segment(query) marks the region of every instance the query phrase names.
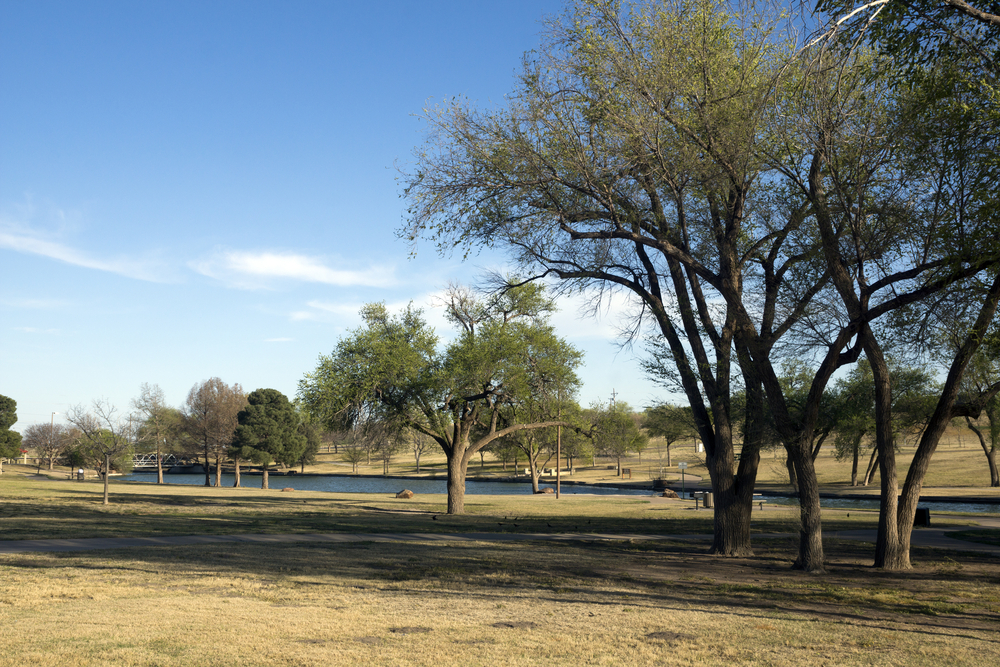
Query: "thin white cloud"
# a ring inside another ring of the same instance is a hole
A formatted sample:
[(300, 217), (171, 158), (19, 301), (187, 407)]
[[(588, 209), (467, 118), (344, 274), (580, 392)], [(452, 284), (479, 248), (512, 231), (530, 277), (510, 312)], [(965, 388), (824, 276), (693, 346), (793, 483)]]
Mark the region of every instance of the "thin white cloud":
[(272, 338), (264, 339), (264, 342), (269, 343), (277, 343), (294, 342), (295, 338), (281, 337), (276, 338)]
[(601, 294), (593, 290), (583, 292), (561, 297), (557, 302), (559, 310), (552, 316), (552, 323), (559, 335), (574, 339), (602, 339), (612, 342), (621, 342), (623, 331), (629, 329), (634, 323), (638, 310), (634, 300), (625, 292)]
[(156, 267), (147, 260), (128, 258), (101, 259), (62, 243), (44, 238), (40, 234), (24, 230), (9, 224), (3, 224), (0, 228), (0, 248), (6, 249), (25, 254), (37, 255), (79, 267), (108, 272), (136, 279), (154, 282), (163, 282)]
[(261, 251), (220, 251), (208, 259), (189, 263), (191, 268), (201, 274), (223, 281), (231, 286), (246, 289), (265, 288), (271, 281), (283, 279), (332, 285), (343, 287), (389, 287), (396, 283), (392, 269), (384, 267), (371, 267), (365, 270), (355, 270), (330, 267), (319, 257), (287, 252)]
[(352, 324), (360, 321), (359, 314), (361, 304), (356, 302), (346, 303), (340, 303), (317, 300), (308, 301), (306, 310), (293, 311), (290, 315), (291, 321), (318, 321), (349, 320)]

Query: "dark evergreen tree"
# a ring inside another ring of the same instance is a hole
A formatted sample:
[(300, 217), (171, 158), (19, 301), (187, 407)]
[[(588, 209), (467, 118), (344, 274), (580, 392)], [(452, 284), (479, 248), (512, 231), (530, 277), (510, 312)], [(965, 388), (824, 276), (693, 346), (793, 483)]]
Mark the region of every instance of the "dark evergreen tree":
[(269, 489), (268, 466), (273, 462), (291, 466), (301, 459), (307, 446), (307, 437), (299, 429), (299, 418), (294, 407), (286, 396), (277, 390), (264, 388), (253, 391), (247, 397), (248, 405), (238, 413), (236, 429), (230, 455), (255, 462), (263, 466), (262, 488)]
[[(4, 395), (0, 395), (0, 459), (5, 458), (15, 458), (20, 454), (21, 442), (21, 434), (15, 431), (9, 429), (17, 421), (16, 408), (16, 401)], [(0, 466), (0, 473), (2, 473), (2, 466)]]

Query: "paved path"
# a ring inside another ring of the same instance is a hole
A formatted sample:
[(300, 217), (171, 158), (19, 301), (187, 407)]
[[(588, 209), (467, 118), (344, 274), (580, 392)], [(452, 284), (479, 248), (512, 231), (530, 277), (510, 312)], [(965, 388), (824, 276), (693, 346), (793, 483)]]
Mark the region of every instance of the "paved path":
[[(412, 542), (527, 541), (659, 540), (682, 540), (699, 541), (712, 539), (708, 534), (686, 535), (608, 534), (588, 533), (436, 533), (336, 533), (332, 534), (282, 534), (204, 535), (147, 537), (52, 539), (8, 541), (0, 541), (0, 553), (57, 552), (146, 547), (236, 543), (259, 544), (279, 544), (309, 542)], [(1000, 556), (1000, 546), (976, 543), (951, 538), (947, 534), (957, 529), (920, 528), (913, 531), (911, 538), (911, 546), (944, 548), (951, 550), (990, 553)], [(825, 532), (826, 538), (855, 540), (875, 543), (876, 530), (856, 530), (851, 531)], [(756, 539), (794, 537), (789, 533), (753, 534)], [(1000, 520), (982, 520), (981, 527), (1000, 527)]]

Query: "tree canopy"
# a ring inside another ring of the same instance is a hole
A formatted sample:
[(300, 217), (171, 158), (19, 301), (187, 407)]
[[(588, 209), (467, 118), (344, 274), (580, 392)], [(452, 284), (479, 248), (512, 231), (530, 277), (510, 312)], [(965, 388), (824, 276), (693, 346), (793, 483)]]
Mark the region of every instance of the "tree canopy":
[[(10, 429), (13, 424), (17, 422), (16, 405), (16, 400), (0, 394), (0, 458), (14, 458), (20, 454), (21, 442), (22, 439), (21, 434)], [(0, 472), (2, 472), (2, 467), (0, 467)]]
[(263, 466), (262, 488), (269, 488), (268, 467), (273, 461), (289, 466), (296, 465), (305, 454), (308, 442), (305, 432), (301, 430), (299, 416), (293, 405), (285, 395), (274, 389), (264, 388), (255, 390), (246, 397), (246, 405), (237, 413), (237, 424), (231, 447), (231, 456), (253, 461)]
[[(569, 288), (629, 291), (636, 299), (635, 333), (648, 321), (671, 376), (686, 396), (702, 441), (716, 498), (714, 552), (735, 555), (750, 553), (749, 512), (760, 449), (770, 427), (785, 446), (799, 481), (802, 528), (798, 567), (823, 569), (818, 489), (813, 462), (822, 395), (836, 370), (867, 354), (880, 388), (890, 389), (884, 353), (891, 318), (926, 317), (928, 299), (958, 299), (976, 293), (987, 319), (1000, 249), (995, 241), (996, 134), (944, 132), (964, 106), (954, 103), (970, 90), (946, 87), (954, 78), (928, 78), (910, 89), (895, 85), (892, 60), (843, 40), (803, 45), (786, 13), (770, 6), (708, 0), (628, 3), (614, 0), (579, 0), (551, 25), (543, 47), (527, 56), (517, 88), (502, 107), (482, 110), (454, 101), (426, 111), (429, 132), (405, 189), (412, 208), (403, 235), (434, 240), (441, 249), (485, 247), (505, 249), (529, 276), (561, 278)], [(899, 516), (882, 526), (879, 564), (905, 567), (905, 559), (883, 553), (902, 551), (911, 493), (897, 514), (893, 481), (882, 490), (887, 515)], [(808, 357), (812, 376), (797, 410), (781, 383), (780, 360), (795, 355)], [(877, 402), (883, 479), (895, 478), (891, 449), (891, 400)], [(742, 430), (735, 422), (734, 376), (743, 382)], [(944, 383), (940, 414), (951, 411), (953, 383)], [(733, 432), (743, 431), (742, 457), (734, 459)], [(990, 128), (988, 115), (966, 116)], [(965, 351), (952, 367), (961, 376)]]
[(246, 405), (246, 399), (241, 386), (237, 383), (229, 387), (217, 376), (203, 382), (195, 384), (188, 394), (185, 413), (185, 427), (194, 451), (202, 454), (204, 460), (205, 486), (210, 486), (210, 472), (212, 460), (215, 461), (216, 475), (215, 486), (221, 486), (221, 463), (226, 456), (237, 425), (237, 414)]
[(528, 284), (485, 295), (454, 287), (449, 289), (445, 304), (449, 318), (459, 328), (457, 337), (442, 349), (435, 333), (425, 322), (420, 311), (410, 306), (392, 315), (383, 304), (369, 304), (362, 309), (363, 325), (339, 341), (333, 354), (321, 356), (319, 366), (299, 383), (299, 399), (313, 418), (329, 429), (364, 429), (371, 424), (396, 424), (433, 438), (449, 458), (448, 512), (463, 513), (465, 477), (471, 456), (498, 438), (518, 431), (557, 425), (557, 397), (571, 398), (578, 384), (574, 369), (580, 364), (580, 353), (556, 336), (546, 317), (553, 307), (540, 285)]

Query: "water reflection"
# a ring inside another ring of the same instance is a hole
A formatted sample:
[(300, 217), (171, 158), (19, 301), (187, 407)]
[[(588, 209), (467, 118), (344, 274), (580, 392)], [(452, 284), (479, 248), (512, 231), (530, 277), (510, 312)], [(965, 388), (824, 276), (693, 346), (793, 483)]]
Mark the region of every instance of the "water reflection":
[[(447, 492), (445, 479), (431, 479), (304, 475), (270, 475), (269, 484), (272, 489), (289, 487), (299, 490), (351, 493), (395, 493), (405, 488), (420, 494), (443, 494)], [(466, 484), (466, 494), (499, 495), (523, 495), (532, 493), (531, 482), (483, 482), (469, 480)], [(651, 489), (621, 488), (568, 484), (562, 483), (561, 494), (638, 495), (648, 496), (654, 493)], [(164, 482), (169, 484), (204, 485), (205, 474), (164, 474)], [(135, 473), (118, 478), (124, 481), (155, 482), (155, 473)], [(241, 485), (245, 487), (260, 487), (261, 475), (245, 475), (241, 476)], [(222, 474), (222, 486), (232, 487), (235, 480), (234, 474)], [(541, 483), (540, 488), (555, 487), (554, 483)], [(214, 485), (215, 475), (211, 477)]]

